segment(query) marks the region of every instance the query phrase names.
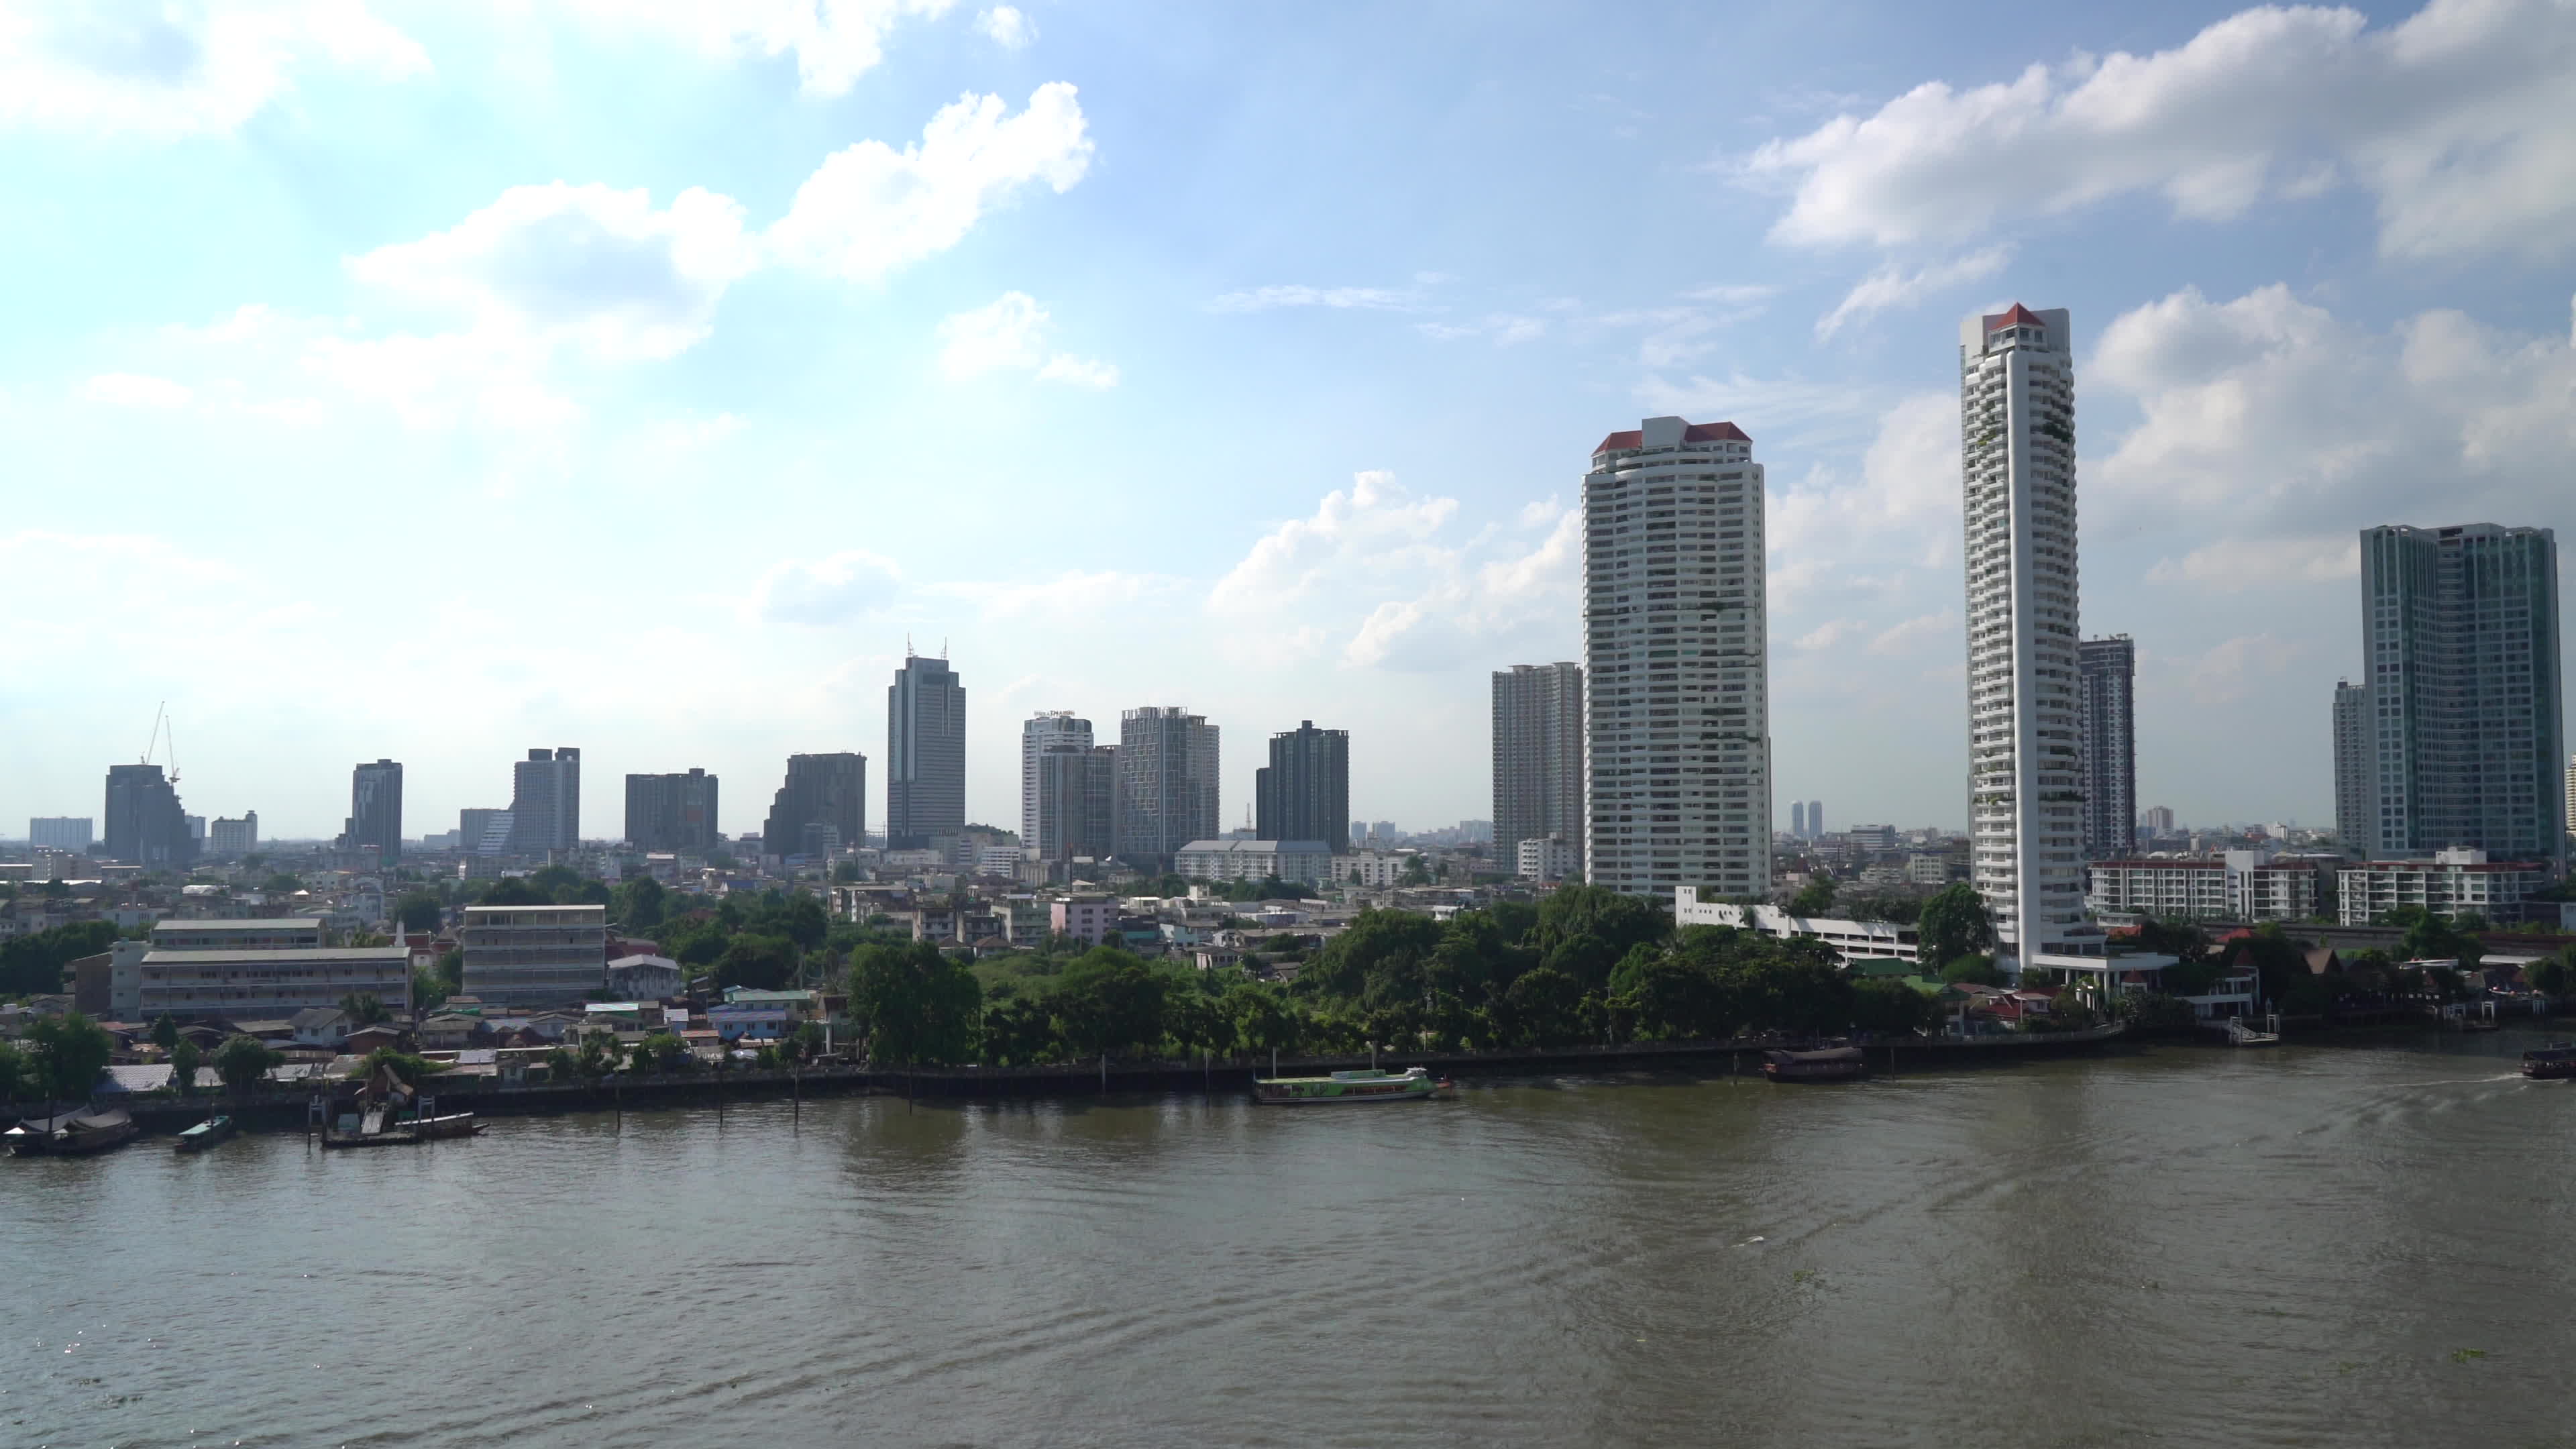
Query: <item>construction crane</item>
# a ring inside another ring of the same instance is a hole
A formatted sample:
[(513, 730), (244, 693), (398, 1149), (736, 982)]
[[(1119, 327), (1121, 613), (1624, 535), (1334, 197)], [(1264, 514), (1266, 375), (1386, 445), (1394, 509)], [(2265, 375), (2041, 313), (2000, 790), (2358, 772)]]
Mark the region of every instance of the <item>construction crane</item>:
[(169, 760), (168, 781), (175, 786), (180, 780), (179, 768), (176, 760), (174, 723), (168, 717), (165, 699), (157, 709), (151, 737), (147, 741), (147, 746), (141, 758), (141, 763), (150, 763), (154, 748), (167, 739)]

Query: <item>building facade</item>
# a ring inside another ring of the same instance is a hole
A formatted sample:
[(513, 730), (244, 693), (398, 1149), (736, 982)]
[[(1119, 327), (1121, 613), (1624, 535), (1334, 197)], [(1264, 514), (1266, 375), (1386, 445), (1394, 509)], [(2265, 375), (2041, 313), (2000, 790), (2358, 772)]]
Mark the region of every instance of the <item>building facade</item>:
[(1087, 751), (1095, 745), (1092, 722), (1067, 711), (1040, 711), (1024, 721), (1021, 745), (1022, 812), (1019, 833), (1024, 846), (1038, 848), (1042, 832), (1040, 758), (1047, 750), (1060, 748)]
[(527, 759), (515, 764), (510, 853), (533, 856), (575, 849), (579, 843), (580, 811), (580, 750), (569, 746), (550, 749), (529, 749)]
[(2564, 860), (2566, 796), (2556, 555), (2551, 529), (2474, 524), (2435, 528), (2382, 526), (2360, 533), (2365, 699), (2361, 702), (2370, 793), (2363, 845), (2372, 859), (2416, 857), (2451, 847), (2474, 847), (2498, 858)]
[(1517, 665), (1492, 675), (1492, 765), (1495, 859), (1516, 860), (1519, 841), (1556, 836), (1576, 849), (1578, 873), (1585, 827), (1583, 745), (1585, 682), (1581, 664), (1561, 662), (1547, 665)]
[(1678, 887), (1674, 895), (1675, 926), (1708, 925), (1755, 931), (1779, 939), (1813, 939), (1830, 946), (1843, 964), (1862, 959), (1897, 960), (1920, 965), (1921, 948), (1916, 927), (1888, 922), (1800, 916), (1770, 905), (1745, 906), (1723, 902), (1702, 902), (1698, 888)]
[(1034, 833), (1023, 837), (1026, 848), (1035, 850), (1039, 860), (1105, 859), (1117, 853), (1118, 748), (1113, 746), (1060, 743), (1046, 746), (1036, 758), (1036, 809), (1026, 817)]
[(1286, 882), (1306, 883), (1332, 879), (1334, 853), (1325, 842), (1310, 840), (1272, 840), (1229, 838), (1188, 841), (1174, 855), (1174, 871), (1187, 878), (1200, 881), (1260, 881), (1274, 878)]
[(255, 811), (246, 811), (243, 817), (236, 819), (219, 817), (211, 823), (209, 831), (209, 850), (218, 858), (239, 858), (258, 849), (258, 818)]
[(483, 856), (499, 856), (510, 853), (515, 833), (515, 819), (511, 811), (485, 808), (467, 807), (459, 811), (459, 850), (467, 854)]
[(1973, 882), (1992, 915), (2003, 952), (2028, 960), (2080, 932), (2084, 901), (2084, 791), (2079, 686), (2079, 596), (2071, 323), (2064, 308), (2036, 312), (2016, 304), (2003, 313), (1966, 318), (1960, 340)]
[(624, 840), (633, 848), (648, 852), (688, 852), (702, 855), (715, 849), (720, 839), (720, 780), (699, 767), (682, 773), (628, 774), (625, 778)]
[(825, 857), (837, 849), (857, 849), (865, 844), (866, 758), (862, 753), (848, 751), (790, 755), (782, 786), (776, 791), (762, 831), (762, 850), (765, 855)]
[(1117, 761), (1118, 795), (1117, 854), (1143, 870), (1167, 869), (1183, 845), (1220, 836), (1219, 781), (1220, 743), (1218, 728), (1182, 707), (1146, 707), (1123, 711)]
[(888, 691), (888, 775), (887, 844), (890, 849), (922, 849), (938, 838), (958, 837), (965, 824), (965, 760), (966, 690), (946, 660), (908, 655)]
[(249, 948), (224, 946), (189, 949), (162, 949), (157, 941), (140, 961), (139, 1019), (154, 1020), (164, 1014), (180, 1019), (219, 1017), (234, 1021), (283, 1019), (313, 1007), (335, 1008), (349, 995), (372, 995), (399, 1017), (410, 1013), (411, 954), (405, 946)]
[(1317, 730), (1309, 719), (1296, 730), (1274, 734), (1269, 741), (1269, 764), (1256, 771), (1256, 836), (1267, 841), (1322, 841), (1334, 852), (1347, 851), (1350, 843), (1349, 792), (1349, 740), (1347, 730)]
[(2551, 867), (2542, 861), (2492, 861), (2483, 849), (2461, 847), (2436, 851), (2429, 860), (2378, 859), (2345, 865), (2338, 873), (2338, 921), (2344, 925), (2372, 925), (2400, 906), (2415, 906), (2444, 918), (2474, 911), (2494, 924), (2517, 919), (2522, 902), (2551, 883)]
[(94, 821), (85, 817), (35, 817), (30, 820), (29, 842), (32, 848), (62, 850), (86, 853), (93, 843)]
[(2370, 695), (2366, 689), (2340, 679), (2335, 686), (2332, 709), (2333, 758), (2337, 843), (2347, 855), (2365, 856), (2376, 835), (2376, 808), (2371, 784), (2375, 768), (2371, 752)]
[(2083, 814), (2083, 850), (2086, 860), (2122, 857), (2135, 852), (2137, 798), (2135, 760), (2134, 696), (2135, 650), (2129, 635), (2116, 635), (2081, 642), (2078, 652)]
[(1516, 877), (1543, 883), (1559, 881), (1579, 874), (1578, 851), (1561, 836), (1524, 838), (1517, 847), (1514, 863)]
[(1711, 886), (1722, 894), (1759, 895), (1770, 889), (1771, 855), (1763, 468), (1751, 458), (1751, 439), (1733, 423), (1695, 424), (1663, 416), (1602, 439), (1583, 484), (1587, 807), (1583, 863), (1590, 883), (1626, 893), (1664, 898), (1680, 884)]
[(152, 869), (184, 868), (196, 860), (196, 842), (172, 780), (165, 779), (162, 767), (154, 763), (110, 766), (106, 779), (104, 819), (106, 832), (99, 853), (108, 859)]
[(606, 907), (597, 905), (548, 905), (544, 906), (468, 906), (458, 940), (463, 956), (463, 989), (486, 1003), (511, 1007), (542, 1007), (577, 1003), (604, 987), (607, 959)]
[(402, 820), (403, 766), (387, 758), (354, 766), (352, 774), (350, 815), (346, 818), (340, 844), (343, 849), (374, 853), (381, 863), (392, 864), (400, 859), (402, 851)]

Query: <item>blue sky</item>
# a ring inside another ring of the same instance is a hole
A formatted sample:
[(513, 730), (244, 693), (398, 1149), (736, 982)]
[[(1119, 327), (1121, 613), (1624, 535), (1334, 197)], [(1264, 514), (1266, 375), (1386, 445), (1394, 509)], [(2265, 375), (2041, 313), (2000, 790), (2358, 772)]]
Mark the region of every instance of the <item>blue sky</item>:
[(2374, 522), (2575, 524), (2576, 6), (2527, 0), (2354, 10), (1861, 4), (1260, 7), (770, 3), (314, 4), (25, 7), (0, 18), (0, 459), (0, 554), (19, 617), (0, 705), (0, 822), (97, 811), (104, 766), (135, 757), (167, 699), (190, 809), (301, 836), (337, 829), (354, 761), (403, 759), (412, 834), (508, 798), (508, 763), (535, 744), (585, 748), (588, 835), (618, 833), (624, 772), (706, 767), (724, 776), (726, 829), (756, 829), (790, 751), (863, 749), (881, 821), (885, 685), (906, 644), (949, 651), (971, 692), (970, 814), (1015, 819), (1017, 722), (1034, 709), (1191, 705), (1225, 730), (1227, 817), (1240, 817), (1268, 734), (1308, 719), (1353, 730), (1354, 815), (1424, 827), (1487, 814), (1487, 672), (1578, 653), (1571, 504), (1597, 438), (1665, 411), (1743, 425), (1769, 473), (1776, 799), (1825, 798), (1830, 822), (1965, 823), (1955, 358), (1957, 318), (2014, 299), (2075, 313), (2086, 630), (2139, 640), (2142, 798), (2198, 820), (2329, 817), (2329, 687), (2358, 660), (2352, 532)]

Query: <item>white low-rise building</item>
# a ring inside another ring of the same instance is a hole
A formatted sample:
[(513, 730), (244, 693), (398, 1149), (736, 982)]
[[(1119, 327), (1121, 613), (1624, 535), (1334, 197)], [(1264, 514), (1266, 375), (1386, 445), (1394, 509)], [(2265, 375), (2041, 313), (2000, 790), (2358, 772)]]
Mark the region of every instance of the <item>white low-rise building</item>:
[(1400, 883), (1407, 863), (1415, 858), (1411, 853), (1374, 850), (1356, 850), (1334, 857), (1331, 863), (1330, 881), (1379, 889), (1392, 888)]
[(1799, 916), (1774, 906), (1699, 901), (1699, 888), (1686, 886), (1675, 888), (1675, 922), (1677, 927), (1700, 925), (1735, 927), (1782, 939), (1816, 939), (1832, 947), (1843, 964), (1856, 959), (1895, 959), (1921, 965), (1921, 948), (1916, 927), (1896, 923)]
[(2431, 861), (2379, 860), (2345, 865), (2338, 873), (2339, 923), (2346, 925), (2369, 925), (2400, 906), (2415, 906), (2443, 918), (2471, 911), (2493, 919), (2518, 914), (2522, 901), (2553, 882), (2549, 867), (2543, 862), (2492, 862), (2484, 850), (2462, 847), (2438, 851)]
[(1329, 847), (1321, 841), (1276, 841), (1245, 839), (1192, 840), (1175, 854), (1175, 871), (1191, 880), (1256, 881), (1273, 878), (1302, 883), (1331, 879), (1334, 857)]
[(286, 1020), (311, 1007), (337, 1007), (345, 997), (370, 994), (398, 1017), (410, 1010), (411, 955), (404, 946), (253, 949), (150, 950), (140, 958), (137, 1020), (151, 1021), (166, 1013), (177, 1019), (220, 1017), (231, 1020)]
[(543, 1006), (577, 1002), (604, 987), (607, 957), (605, 907), (598, 905), (544, 905), (540, 906), (469, 906), (458, 939), (463, 955), (464, 990), (486, 1002), (516, 1007)]
[(1579, 854), (1575, 847), (1560, 836), (1524, 838), (1517, 846), (1516, 873), (1518, 877), (1544, 883), (1562, 880), (1579, 871)]

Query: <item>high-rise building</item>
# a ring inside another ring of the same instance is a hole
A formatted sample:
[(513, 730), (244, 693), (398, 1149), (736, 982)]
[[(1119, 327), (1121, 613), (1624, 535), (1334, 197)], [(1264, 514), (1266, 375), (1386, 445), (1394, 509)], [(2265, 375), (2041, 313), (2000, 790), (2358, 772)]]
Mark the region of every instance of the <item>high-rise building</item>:
[(530, 748), (527, 759), (514, 765), (514, 796), (509, 812), (514, 822), (510, 853), (533, 856), (574, 849), (579, 843), (580, 807), (580, 750), (571, 746), (552, 749)]
[[(2566, 802), (2566, 832), (2571, 837), (2576, 837), (2576, 755), (2571, 755), (2567, 767), (2564, 792)], [(2571, 845), (2576, 845), (2576, 840), (2571, 840)]]
[(209, 848), (217, 857), (238, 858), (256, 851), (258, 847), (258, 819), (255, 811), (247, 811), (240, 819), (218, 818), (210, 825)]
[(1793, 800), (1791, 809), (1789, 833), (1793, 839), (1804, 841), (1807, 837), (1807, 805), (1803, 800)]
[(1309, 719), (1294, 731), (1275, 733), (1269, 741), (1269, 765), (1256, 771), (1255, 837), (1263, 841), (1321, 841), (1336, 855), (1349, 849), (1349, 736), (1346, 730), (1317, 730)]
[(2334, 690), (2332, 710), (2333, 759), (2337, 840), (2344, 853), (2366, 857), (2376, 832), (2372, 784), (2373, 769), (2368, 689), (2339, 679)]
[(110, 766), (106, 777), (104, 818), (105, 834), (100, 853), (107, 859), (155, 869), (183, 868), (194, 861), (197, 845), (172, 780), (165, 779), (161, 765), (146, 763)]
[(2156, 806), (2147, 808), (2141, 815), (2141, 828), (2150, 835), (2170, 835), (2176, 831), (2177, 823), (2175, 812), (2170, 807)]
[(1219, 729), (1182, 707), (1148, 707), (1123, 711), (1118, 756), (1117, 853), (1143, 870), (1168, 870), (1182, 845), (1219, 836)]
[(2566, 793), (2555, 535), (2545, 528), (2473, 524), (2434, 528), (2385, 526), (2362, 530), (2360, 544), (2371, 819), (2364, 844), (2372, 858), (2422, 858), (2451, 847), (2483, 849), (2495, 860), (2564, 858)]
[(1750, 438), (1732, 423), (1692, 424), (1664, 416), (1602, 439), (1583, 484), (1588, 808), (1584, 860), (1590, 882), (1613, 890), (1670, 899), (1677, 885), (1712, 887), (1721, 896), (1759, 896), (1769, 891), (1771, 838), (1763, 467), (1752, 460)]
[(1067, 742), (1047, 745), (1037, 758), (1037, 807), (1033, 815), (1033, 833), (1024, 837), (1024, 848), (1036, 850), (1041, 860), (1103, 859), (1116, 853), (1118, 748), (1113, 746), (1080, 746)]
[(29, 840), (31, 847), (86, 852), (93, 843), (94, 821), (85, 817), (35, 817), (30, 820)]
[(491, 856), (511, 853), (515, 832), (515, 820), (512, 812), (507, 810), (468, 807), (459, 811), (459, 848), (463, 853)]
[(2082, 641), (2078, 647), (2081, 786), (2083, 797), (2083, 851), (2086, 861), (2126, 858), (2134, 853), (2136, 806), (2134, 701), (2135, 652), (2132, 640), (2126, 634)]
[(2000, 314), (1968, 317), (1961, 326), (1961, 391), (1970, 721), (1971, 874), (2006, 951), (2026, 959), (2061, 942), (2084, 918), (2084, 808), (2078, 684), (2079, 598), (2071, 322), (2064, 308), (2035, 312), (2017, 304)]
[(1825, 833), (1824, 817), (1821, 800), (1809, 800), (1807, 804), (1807, 823), (1806, 838), (1811, 841), (1818, 839)]
[(353, 768), (351, 813), (344, 830), (345, 849), (374, 851), (384, 864), (400, 860), (402, 845), (403, 766), (386, 758), (370, 764), (361, 763)]
[(1092, 723), (1067, 711), (1040, 711), (1024, 722), (1022, 745), (1022, 808), (1020, 834), (1024, 848), (1037, 848), (1042, 828), (1040, 817), (1041, 790), (1039, 776), (1039, 756), (1047, 749), (1062, 746), (1088, 751), (1094, 744)]
[(837, 848), (856, 849), (865, 844), (866, 759), (857, 751), (791, 755), (783, 785), (777, 790), (761, 836), (763, 854), (824, 856)]
[(924, 849), (936, 838), (956, 838), (964, 828), (966, 691), (946, 660), (908, 655), (889, 688), (887, 844), (892, 849)]
[(629, 774), (625, 777), (624, 840), (640, 851), (705, 853), (715, 850), (720, 840), (720, 778), (696, 767), (683, 773)]
[(1575, 662), (1561, 662), (1544, 665), (1518, 665), (1492, 674), (1492, 772), (1495, 860), (1516, 863), (1520, 841), (1556, 836), (1576, 851), (1573, 873), (1580, 875), (1584, 824), (1583, 723), (1585, 698), (1583, 667)]

